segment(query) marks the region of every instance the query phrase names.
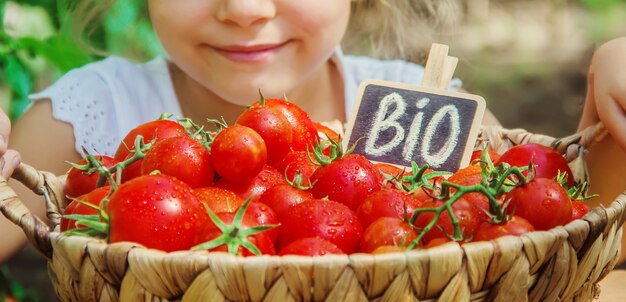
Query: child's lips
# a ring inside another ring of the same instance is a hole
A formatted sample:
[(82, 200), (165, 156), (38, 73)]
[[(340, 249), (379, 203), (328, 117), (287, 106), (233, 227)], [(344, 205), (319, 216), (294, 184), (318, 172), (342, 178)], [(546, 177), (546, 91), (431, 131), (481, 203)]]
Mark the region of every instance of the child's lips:
[(233, 61), (242, 62), (261, 62), (269, 59), (287, 44), (287, 42), (276, 44), (260, 44), (248, 46), (238, 45), (232, 45), (216, 47), (213, 47), (215, 50), (226, 58)]

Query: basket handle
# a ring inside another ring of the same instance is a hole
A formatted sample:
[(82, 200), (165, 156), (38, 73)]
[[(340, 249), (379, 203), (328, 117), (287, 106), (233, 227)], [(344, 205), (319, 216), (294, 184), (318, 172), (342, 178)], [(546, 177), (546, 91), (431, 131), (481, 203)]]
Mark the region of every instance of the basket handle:
[(558, 139), (552, 143), (552, 147), (566, 156), (566, 158), (573, 158), (577, 156), (580, 151), (576, 148), (572, 148), (572, 146), (579, 146), (587, 149), (604, 139), (608, 135), (608, 131), (605, 127), (602, 122), (599, 122), (571, 135)]
[[(52, 256), (52, 247), (50, 239), (50, 228), (45, 222), (35, 215), (32, 214), (9, 185), (7, 180), (0, 176), (0, 212), (16, 225), (20, 226), (33, 246), (43, 254), (50, 259)], [(47, 214), (51, 221), (55, 225), (59, 223), (62, 206), (64, 202), (62, 195), (57, 194), (63, 192), (63, 185), (61, 179), (50, 172), (40, 171), (22, 162), (14, 172), (12, 177), (22, 183), (36, 194), (43, 195), (46, 201)]]

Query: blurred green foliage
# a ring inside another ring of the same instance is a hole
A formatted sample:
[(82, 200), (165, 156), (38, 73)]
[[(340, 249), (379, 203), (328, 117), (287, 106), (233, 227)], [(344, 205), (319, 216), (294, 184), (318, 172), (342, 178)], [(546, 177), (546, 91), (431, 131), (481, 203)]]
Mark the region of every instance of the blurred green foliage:
[[(13, 120), (19, 117), (29, 105), (28, 94), (45, 86), (68, 71), (101, 58), (101, 55), (80, 46), (72, 35), (71, 26), (70, 9), (81, 0), (20, 0), (14, 1), (0, 0), (0, 87), (5, 93), (0, 94), (6, 99), (0, 104)], [(101, 26), (95, 27), (88, 37), (88, 44), (105, 53), (121, 55), (133, 59), (142, 60), (163, 53), (145, 15), (145, 1), (117, 1), (113, 8), (105, 15)]]

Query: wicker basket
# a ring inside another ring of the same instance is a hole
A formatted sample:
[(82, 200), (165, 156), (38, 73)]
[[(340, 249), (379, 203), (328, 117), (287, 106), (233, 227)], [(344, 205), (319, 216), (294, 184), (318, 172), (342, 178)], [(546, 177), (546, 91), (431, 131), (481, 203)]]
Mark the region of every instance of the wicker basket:
[[(51, 232), (46, 224), (28, 212), (5, 180), (0, 179), (0, 211), (22, 228), (34, 246), (48, 258), (49, 275), (60, 299), (66, 301), (168, 301), (172, 300), (193, 301), (311, 301), (363, 301), (370, 300), (393, 301), (435, 300), (442, 301), (522, 301), (591, 300), (599, 294), (598, 281), (611, 271), (620, 252), (621, 228), (625, 218), (626, 195), (620, 195), (609, 208), (594, 208), (585, 218), (548, 231), (534, 232), (518, 237), (507, 236), (493, 241), (471, 243), (461, 246), (453, 242), (428, 250), (378, 255), (360, 254), (317, 257), (285, 256), (236, 257), (227, 254), (189, 251), (166, 253), (130, 243), (107, 244), (99, 240), (80, 237), (66, 237), (55, 231)], [(518, 143), (537, 142), (554, 147), (566, 156), (578, 178), (585, 178), (584, 164), (581, 159), (584, 149), (606, 132), (600, 124), (561, 140), (520, 130), (509, 130), (497, 127), (484, 127), (480, 135), (501, 152)], [(58, 225), (62, 205), (61, 190), (64, 179), (22, 164), (13, 176), (46, 198), (49, 216), (54, 226)]]

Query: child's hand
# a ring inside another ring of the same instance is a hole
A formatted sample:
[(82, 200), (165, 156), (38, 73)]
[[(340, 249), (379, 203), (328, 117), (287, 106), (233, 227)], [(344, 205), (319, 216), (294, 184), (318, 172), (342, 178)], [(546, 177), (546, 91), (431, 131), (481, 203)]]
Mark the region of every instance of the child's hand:
[(0, 174), (4, 179), (8, 179), (13, 173), (16, 167), (20, 164), (21, 160), (20, 155), (14, 150), (8, 150), (8, 139), (10, 135), (11, 129), (11, 123), (9, 119), (2, 109), (0, 111)]
[(626, 150), (626, 37), (622, 37), (608, 42), (599, 47), (595, 53), (589, 68), (587, 94), (583, 114), (580, 122), (579, 129), (582, 129), (601, 120), (614, 139), (625, 152)]

